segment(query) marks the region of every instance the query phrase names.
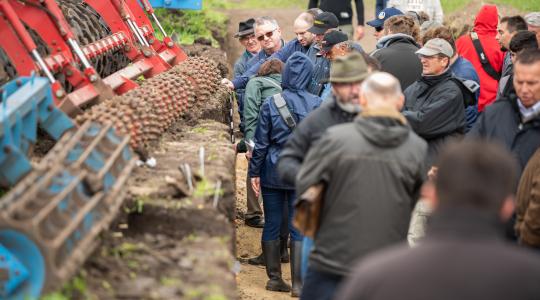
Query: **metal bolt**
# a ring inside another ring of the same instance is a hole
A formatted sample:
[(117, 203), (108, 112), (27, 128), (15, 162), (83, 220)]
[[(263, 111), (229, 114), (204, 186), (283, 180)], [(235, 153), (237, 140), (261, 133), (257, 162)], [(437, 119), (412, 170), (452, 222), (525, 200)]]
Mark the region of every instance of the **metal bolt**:
[(97, 81), (98, 77), (96, 74), (92, 74), (90, 77), (90, 81), (93, 82)]
[(154, 39), (149, 39), (148, 42), (149, 44), (153, 44), (154, 43)]
[(174, 44), (172, 41), (168, 41), (170, 42), (167, 42), (167, 46), (171, 48), (175, 45)]
[(66, 69), (65, 74), (65, 75), (69, 77), (73, 75), (73, 73), (71, 69)]

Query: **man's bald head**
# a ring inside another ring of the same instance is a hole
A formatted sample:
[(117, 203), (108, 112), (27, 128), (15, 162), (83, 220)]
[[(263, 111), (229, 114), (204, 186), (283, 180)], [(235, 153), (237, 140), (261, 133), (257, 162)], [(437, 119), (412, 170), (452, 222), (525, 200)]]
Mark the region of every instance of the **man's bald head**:
[(313, 41), (314, 37), (313, 33), (306, 31), (313, 26), (314, 19), (313, 15), (307, 12), (303, 12), (295, 19), (293, 27), (296, 36), (298, 40), (302, 46), (307, 47), (311, 45)]
[(402, 93), (400, 84), (396, 77), (386, 72), (375, 72), (366, 78), (362, 83), (360, 95), (360, 102), (364, 109), (369, 108), (391, 108), (401, 110), (404, 102), (404, 97)]

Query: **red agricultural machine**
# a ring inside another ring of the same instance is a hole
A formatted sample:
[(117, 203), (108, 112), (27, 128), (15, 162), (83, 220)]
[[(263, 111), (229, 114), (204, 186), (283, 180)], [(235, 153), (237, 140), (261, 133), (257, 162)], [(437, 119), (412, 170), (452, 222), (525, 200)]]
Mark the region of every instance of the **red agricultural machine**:
[[(94, 248), (99, 233), (106, 229), (118, 211), (124, 197), (124, 185), (136, 161), (133, 151), (141, 148), (153, 141), (196, 102), (204, 102), (219, 85), (220, 75), (216, 63), (201, 57), (188, 58), (181, 48), (164, 31), (147, 0), (0, 0), (0, 81), (2, 96), (0, 110), (0, 185), (9, 190), (0, 201), (0, 299), (31, 299), (58, 287), (75, 273)], [(38, 163), (32, 163), (28, 156), (37, 138), (38, 125), (58, 142)], [(157, 39), (152, 23), (162, 32), (163, 40)], [(171, 3), (192, 0), (166, 1), (163, 6)]]

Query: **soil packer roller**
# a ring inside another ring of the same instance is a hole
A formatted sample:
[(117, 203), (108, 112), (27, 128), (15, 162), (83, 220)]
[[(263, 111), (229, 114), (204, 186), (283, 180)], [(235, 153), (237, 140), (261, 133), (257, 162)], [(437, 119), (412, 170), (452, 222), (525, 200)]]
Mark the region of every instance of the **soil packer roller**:
[[(124, 186), (137, 159), (132, 150), (139, 150), (158, 138), (168, 127), (198, 102), (204, 103), (219, 85), (220, 74), (215, 62), (201, 57), (188, 58), (180, 47), (164, 32), (148, 0), (0, 0), (0, 83), (2, 87), (2, 102), (0, 108), (0, 185), (9, 190), (0, 200), (0, 299), (31, 299), (59, 287), (75, 273), (96, 246), (99, 234), (109, 226), (117, 213), (125, 196)], [(57, 142), (39, 162), (28, 157), (38, 137), (38, 126)], [(165, 1), (164, 6), (181, 7), (192, 5), (200, 6), (200, 1)], [(163, 40), (156, 39), (151, 19), (162, 32)]]

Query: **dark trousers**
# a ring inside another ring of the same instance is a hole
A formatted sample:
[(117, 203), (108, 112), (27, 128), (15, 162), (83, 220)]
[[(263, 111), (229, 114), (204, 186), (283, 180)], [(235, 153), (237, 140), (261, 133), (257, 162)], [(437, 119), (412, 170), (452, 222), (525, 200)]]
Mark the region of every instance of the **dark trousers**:
[[(283, 219), (287, 218), (287, 222), (291, 238), (294, 241), (301, 241), (303, 238), (301, 234), (292, 226), (293, 208), (293, 204), (295, 197), (295, 191), (293, 190), (276, 189), (261, 187), (263, 202), (264, 215), (265, 219), (265, 224), (263, 229), (262, 240), (267, 241), (278, 240), (280, 236), (281, 227)], [(287, 206), (288, 210), (287, 216), (283, 214), (285, 206)]]
[(316, 271), (312, 267), (308, 267), (308, 270), (304, 281), (300, 300), (332, 300), (334, 297), (338, 287), (344, 278), (343, 276), (331, 274), (329, 273)]

